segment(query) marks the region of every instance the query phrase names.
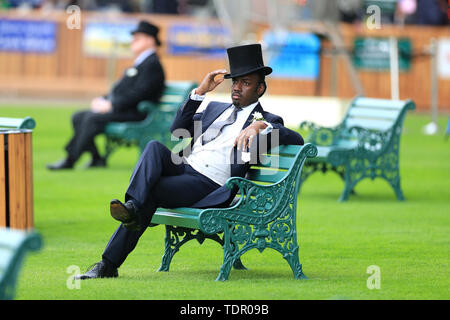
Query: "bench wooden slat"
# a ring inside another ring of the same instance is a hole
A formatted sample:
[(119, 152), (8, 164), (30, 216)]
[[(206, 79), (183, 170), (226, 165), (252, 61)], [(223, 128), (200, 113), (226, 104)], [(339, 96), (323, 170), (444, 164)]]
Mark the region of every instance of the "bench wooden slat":
[(253, 180), (263, 182), (268, 182), (273, 183), (277, 182), (286, 176), (287, 172), (287, 171), (276, 170), (264, 169), (254, 168), (250, 168), (248, 172), (247, 177), (249, 180)]
[(18, 232), (12, 232), (8, 230), (10, 229), (0, 228), (0, 250), (6, 248), (10, 250), (14, 250), (19, 247), (22, 244), (24, 236), (22, 232), (16, 231)]
[(383, 119), (394, 120), (398, 118), (399, 112), (402, 110), (392, 110), (380, 109), (360, 107), (357, 105), (354, 107), (350, 109), (348, 113), (348, 116), (354, 118), (380, 119)]
[(382, 99), (368, 98), (356, 98), (352, 103), (353, 105), (362, 107), (380, 109), (388, 109), (399, 110), (403, 109), (405, 105), (405, 101), (397, 100)]
[(356, 126), (369, 129), (381, 131), (385, 131), (389, 129), (393, 126), (393, 121), (376, 119), (370, 119), (352, 118), (348, 118), (345, 122), (346, 126), (350, 128), (350, 127), (354, 127)]
[(294, 157), (298, 152), (298, 146), (290, 145), (281, 145), (283, 146), (279, 146), (272, 148), (269, 154), (271, 154), (283, 156)]
[(292, 157), (280, 156), (272, 155), (268, 155), (261, 159), (261, 163), (260, 166), (263, 167), (286, 169), (290, 168), (295, 160), (296, 159)]
[(151, 223), (158, 224), (163, 224), (191, 228), (195, 229), (199, 227), (198, 220), (198, 216), (201, 211), (202, 210), (190, 208), (177, 208), (177, 210), (169, 209), (159, 208), (155, 213), (152, 219)]

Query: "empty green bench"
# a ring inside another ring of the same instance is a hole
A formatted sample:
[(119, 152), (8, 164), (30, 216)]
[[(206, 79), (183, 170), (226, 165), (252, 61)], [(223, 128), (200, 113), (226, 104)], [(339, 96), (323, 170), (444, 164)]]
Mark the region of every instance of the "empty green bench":
[(149, 101), (143, 101), (138, 106), (138, 110), (143, 113), (147, 114), (146, 118), (142, 121), (126, 122), (113, 122), (108, 124), (105, 129), (106, 141), (106, 151), (105, 158), (108, 158), (111, 153), (119, 146), (126, 146), (137, 145), (142, 153), (148, 141), (153, 140), (157, 140), (169, 147), (172, 144), (170, 132), (170, 126), (180, 105), (197, 85), (195, 82), (177, 81), (167, 82), (161, 98), (158, 103), (153, 103)]
[(413, 101), (409, 100), (404, 101), (358, 97), (352, 101), (342, 122), (334, 128), (321, 127), (309, 122), (304, 122), (300, 125), (300, 129), (307, 129), (309, 133), (305, 140), (318, 146), (318, 157), (308, 160), (302, 172), (301, 184), (312, 174), (317, 171), (327, 172), (329, 170), (336, 172), (344, 181), (345, 187), (338, 201), (346, 201), (351, 193), (354, 193), (354, 189), (358, 182), (366, 178), (374, 179), (378, 177), (386, 180), (394, 190), (398, 200), (404, 200), (403, 194), (400, 183), (399, 156), (400, 142), (402, 127), (407, 111), (416, 109)]
[(297, 237), (297, 196), (299, 188), (300, 173), (306, 158), (316, 156), (318, 150), (311, 143), (304, 146), (282, 146), (274, 148), (266, 155), (261, 164), (251, 167), (246, 178), (232, 177), (225, 183), (228, 188), (239, 187), (239, 193), (232, 205), (227, 208), (210, 208), (206, 209), (186, 208), (168, 209), (158, 208), (152, 219), (152, 226), (164, 224), (166, 229), (165, 244), (165, 250), (159, 271), (168, 271), (172, 258), (182, 245), (195, 238), (201, 244), (206, 239), (211, 239), (219, 243), (223, 248), (223, 262), (217, 280), (222, 281), (227, 280), (232, 266), (236, 269), (245, 269), (240, 260), (243, 254), (252, 249), (257, 249), (261, 252), (266, 248), (271, 248), (280, 252), (289, 264), (294, 274), (295, 279), (305, 278), (299, 261)]
[(10, 300), (14, 299), (18, 275), (24, 259), (26, 255), (29, 251), (37, 251), (41, 249), (42, 245), (42, 238), (37, 232), (28, 232), (4, 228), (0, 228), (0, 300)]

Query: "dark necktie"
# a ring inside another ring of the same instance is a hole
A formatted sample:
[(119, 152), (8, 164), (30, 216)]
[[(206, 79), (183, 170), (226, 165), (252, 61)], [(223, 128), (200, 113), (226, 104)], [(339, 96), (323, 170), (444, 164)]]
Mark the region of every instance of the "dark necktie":
[(235, 122), (237, 118), (237, 113), (242, 110), (242, 108), (233, 106), (235, 107), (234, 108), (232, 112), (227, 119), (226, 119), (222, 121), (214, 122), (205, 132), (202, 137), (202, 145), (206, 144), (214, 139), (219, 136), (223, 129), (225, 127)]

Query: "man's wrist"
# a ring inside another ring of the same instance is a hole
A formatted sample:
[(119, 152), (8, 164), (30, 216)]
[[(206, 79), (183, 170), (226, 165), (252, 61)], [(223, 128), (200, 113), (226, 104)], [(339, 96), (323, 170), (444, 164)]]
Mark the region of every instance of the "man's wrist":
[(205, 98), (205, 94), (201, 95), (197, 92), (197, 88), (191, 91), (190, 99), (192, 100), (199, 101), (203, 101)]
[(200, 96), (204, 96), (206, 93), (207, 92), (203, 92), (198, 88), (197, 87), (194, 91), (194, 93)]

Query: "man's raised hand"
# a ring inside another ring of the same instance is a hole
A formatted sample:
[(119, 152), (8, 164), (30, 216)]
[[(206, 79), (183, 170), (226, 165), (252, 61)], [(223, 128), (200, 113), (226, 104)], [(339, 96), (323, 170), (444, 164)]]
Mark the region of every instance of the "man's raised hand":
[(227, 74), (227, 70), (223, 69), (219, 69), (208, 73), (202, 81), (198, 88), (197, 87), (195, 93), (199, 95), (204, 95), (208, 92), (212, 91), (220, 84), (224, 81), (223, 75)]

